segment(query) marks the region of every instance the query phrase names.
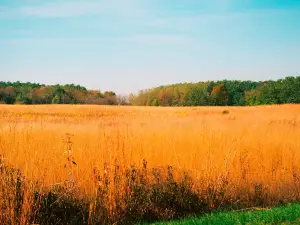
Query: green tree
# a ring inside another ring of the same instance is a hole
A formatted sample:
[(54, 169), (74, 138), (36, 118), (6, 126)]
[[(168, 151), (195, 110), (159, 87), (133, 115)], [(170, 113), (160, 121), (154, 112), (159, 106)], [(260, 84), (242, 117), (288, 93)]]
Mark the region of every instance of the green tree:
[(53, 99), (52, 100), (52, 104), (61, 104), (62, 102), (60, 95), (55, 95)]
[(193, 106), (204, 106), (208, 104), (208, 93), (206, 88), (204, 88), (194, 87), (194, 89), (193, 87), (189, 93), (188, 98), (188, 105)]
[(154, 99), (152, 103), (152, 106), (159, 106), (159, 103), (158, 99)]

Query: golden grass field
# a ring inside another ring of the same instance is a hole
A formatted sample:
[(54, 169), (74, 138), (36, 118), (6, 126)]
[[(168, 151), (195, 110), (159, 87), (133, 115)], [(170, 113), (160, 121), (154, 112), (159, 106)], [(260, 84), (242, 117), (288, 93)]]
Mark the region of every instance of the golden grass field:
[[(95, 180), (95, 173), (99, 173), (103, 177), (107, 174), (113, 174), (116, 167), (119, 169), (120, 183), (124, 182), (124, 186), (113, 182), (114, 177), (109, 177), (111, 182), (106, 203), (112, 212), (116, 206), (116, 196), (122, 195), (128, 191), (125, 184), (125, 174), (128, 168), (143, 168), (143, 160), (147, 160), (147, 168), (166, 168), (171, 165), (175, 180), (180, 179), (182, 172), (187, 172), (193, 181), (192, 189), (203, 190), (197, 194), (208, 195), (207, 199), (210, 208), (217, 208), (223, 204), (214, 202), (214, 197), (207, 192), (216, 186), (215, 191), (226, 185), (221, 197), (234, 204), (250, 201), (249, 194), (259, 191), (262, 198), (266, 195), (267, 200), (263, 204), (277, 204), (283, 202), (299, 201), (300, 197), (300, 105), (265, 106), (253, 107), (176, 107), (172, 108), (156, 107), (83, 106), (50, 105), (46, 106), (16, 106), (0, 105), (0, 158), (3, 164), (19, 169), (28, 182), (25, 193), (30, 193), (30, 188), (37, 188), (42, 191), (47, 190), (66, 181), (74, 181), (79, 196), (90, 201), (90, 208), (94, 207), (93, 200), (97, 194), (97, 186), (104, 186), (103, 179)], [(31, 199), (24, 203), (23, 214), (30, 210)], [(68, 154), (77, 165), (68, 162)], [(221, 112), (228, 110), (227, 114)]]

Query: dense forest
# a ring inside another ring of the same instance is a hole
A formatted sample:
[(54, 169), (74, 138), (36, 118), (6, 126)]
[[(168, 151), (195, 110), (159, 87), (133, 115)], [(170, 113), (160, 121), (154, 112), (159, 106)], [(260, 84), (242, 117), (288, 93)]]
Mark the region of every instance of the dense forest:
[(140, 91), (138, 94), (131, 94), (127, 97), (117, 97), (115, 93), (111, 91), (103, 93), (97, 90), (88, 90), (84, 87), (72, 84), (66, 85), (44, 85), (36, 83), (6, 82), (0, 82), (0, 103), (7, 104), (91, 104), (108, 105), (127, 104), (141, 106), (221, 106), (225, 105), (234, 106), (294, 103), (300, 103), (300, 76), (296, 77), (288, 77), (275, 81), (244, 81), (230, 80), (212, 81), (193, 83), (184, 83), (162, 86)]
[(226, 105), (233, 106), (257, 105), (272, 104), (300, 103), (300, 76), (296, 77), (288, 77), (275, 81), (262, 81), (258, 82), (250, 81), (229, 81), (231, 80), (212, 81), (193, 83), (183, 83), (158, 87), (140, 91), (137, 95), (131, 94), (129, 97), (129, 101), (132, 105), (151, 106), (222, 106)]
[(102, 93), (96, 90), (87, 90), (86, 88), (79, 85), (70, 84), (68, 85), (44, 85), (36, 83), (6, 82), (0, 82), (0, 103), (9, 104), (90, 104), (113, 105), (118, 104), (118, 100), (115, 93), (110, 91)]

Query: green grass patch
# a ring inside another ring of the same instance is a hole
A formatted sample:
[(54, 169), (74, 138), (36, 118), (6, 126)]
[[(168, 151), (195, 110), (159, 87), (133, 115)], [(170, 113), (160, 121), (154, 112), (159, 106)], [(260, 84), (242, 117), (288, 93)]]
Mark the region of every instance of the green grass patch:
[(201, 225), (222, 225), (249, 224), (300, 224), (300, 204), (290, 204), (288, 205), (269, 209), (255, 210), (244, 211), (226, 212), (218, 212), (204, 215), (200, 217), (189, 218), (184, 220), (166, 222), (152, 223), (152, 225), (186, 225), (190, 224)]

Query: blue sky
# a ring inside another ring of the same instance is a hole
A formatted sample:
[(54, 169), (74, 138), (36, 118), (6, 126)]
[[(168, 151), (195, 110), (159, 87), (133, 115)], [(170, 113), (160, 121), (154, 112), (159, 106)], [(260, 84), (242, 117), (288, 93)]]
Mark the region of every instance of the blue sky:
[(49, 84), (62, 83), (74, 83), (101, 90), (112, 90), (124, 94), (159, 85), (181, 82), (227, 79), (256, 80), (277, 79), (285, 76), (300, 75), (300, 0), (142, 0), (84, 0), (50, 0), (0, 0), (0, 80), (21, 81), (31, 81)]

